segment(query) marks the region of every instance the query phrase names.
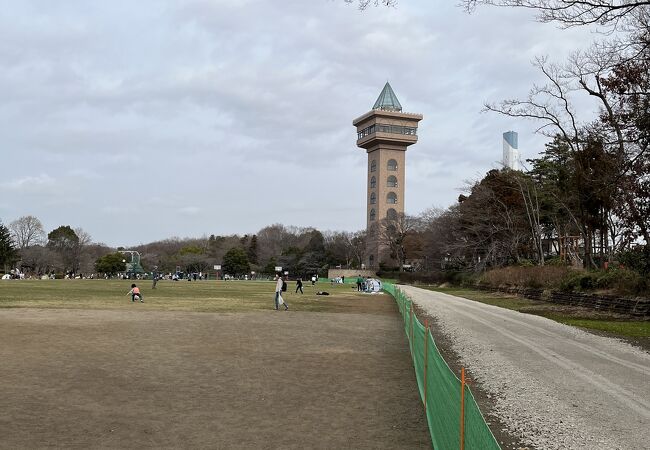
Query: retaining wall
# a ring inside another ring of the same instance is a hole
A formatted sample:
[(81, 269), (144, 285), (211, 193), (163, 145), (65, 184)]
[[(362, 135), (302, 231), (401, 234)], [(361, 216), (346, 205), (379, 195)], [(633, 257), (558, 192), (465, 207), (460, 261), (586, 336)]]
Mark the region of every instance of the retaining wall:
[(627, 298), (593, 294), (566, 292), (529, 288), (507, 287), (497, 288), (485, 286), (478, 286), (483, 290), (498, 291), (518, 295), (532, 300), (543, 301), (566, 305), (584, 307), (600, 311), (604, 311), (637, 317), (643, 319), (650, 319), (650, 299), (644, 298)]
[(364, 270), (356, 269), (358, 270), (350, 269), (328, 269), (328, 279), (337, 278), (337, 277), (356, 278), (360, 275), (363, 277), (376, 277), (376, 272), (373, 270)]

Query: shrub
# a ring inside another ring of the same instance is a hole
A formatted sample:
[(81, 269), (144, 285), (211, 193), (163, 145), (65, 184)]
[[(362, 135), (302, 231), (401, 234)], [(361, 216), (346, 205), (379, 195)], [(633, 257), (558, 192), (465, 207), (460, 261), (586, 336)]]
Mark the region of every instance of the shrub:
[(567, 267), (570, 265), (566, 262), (568, 261), (563, 260), (558, 256), (547, 259), (545, 263), (547, 266), (558, 267)]
[(516, 267), (512, 266), (492, 270), (485, 273), (479, 278), (479, 283), (493, 288), (504, 287), (543, 288), (554, 288), (559, 286), (561, 282), (571, 270), (564, 266), (548, 266)]
[(573, 272), (561, 280), (559, 288), (563, 291), (567, 292), (580, 291), (583, 285), (587, 285), (590, 283), (587, 281), (583, 281), (583, 278), (589, 277), (589, 273), (577, 272)]
[(517, 266), (522, 267), (533, 267), (536, 265), (533, 260), (527, 259), (520, 259), (517, 264)]
[(640, 295), (648, 292), (648, 278), (634, 271), (625, 269), (614, 269), (606, 272), (598, 280), (604, 288), (610, 288), (621, 294), (634, 295)]
[(597, 289), (605, 289), (613, 291), (612, 293), (620, 295), (640, 295), (647, 294), (649, 289), (647, 278), (634, 271), (625, 269), (611, 269), (603, 271), (576, 272), (563, 279), (560, 286), (561, 290), (566, 291), (591, 291)]
[(473, 273), (460, 271), (446, 271), (422, 272), (407, 272), (385, 271), (378, 271), (376, 276), (386, 279), (396, 279), (403, 283), (416, 283), (434, 284), (449, 283), (456, 286), (474, 286), (476, 281), (476, 277)]
[(650, 275), (650, 244), (645, 246), (638, 246), (632, 249), (620, 253), (617, 257), (618, 261), (623, 264), (627, 268), (633, 270), (643, 275)]

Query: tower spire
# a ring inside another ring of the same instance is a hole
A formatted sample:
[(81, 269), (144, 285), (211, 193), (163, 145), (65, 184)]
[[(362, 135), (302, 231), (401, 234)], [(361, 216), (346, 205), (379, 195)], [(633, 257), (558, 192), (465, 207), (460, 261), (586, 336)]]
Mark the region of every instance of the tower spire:
[(402, 107), (397, 97), (389, 83), (387, 81), (372, 109), (375, 110), (379, 110), (400, 112), (402, 111)]

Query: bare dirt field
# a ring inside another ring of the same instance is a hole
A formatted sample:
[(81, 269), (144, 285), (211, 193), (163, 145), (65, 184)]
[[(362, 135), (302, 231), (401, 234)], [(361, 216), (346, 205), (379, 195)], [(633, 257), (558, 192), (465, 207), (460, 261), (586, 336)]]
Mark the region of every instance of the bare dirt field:
[(220, 313), (150, 310), (148, 305), (132, 304), (118, 310), (10, 308), (0, 310), (0, 448), (146, 448), (301, 449), (305, 448), (404, 449), (431, 448), (431, 444), (399, 315), (390, 296), (379, 296), (372, 302), (378, 306), (363, 313), (352, 308), (352, 312), (262, 311)]

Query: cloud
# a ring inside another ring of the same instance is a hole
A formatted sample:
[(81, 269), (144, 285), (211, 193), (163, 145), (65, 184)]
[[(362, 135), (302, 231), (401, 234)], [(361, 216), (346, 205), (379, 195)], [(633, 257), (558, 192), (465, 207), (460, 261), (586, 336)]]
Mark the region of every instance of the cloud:
[[(355, 146), (356, 133), (350, 122), (370, 108), (388, 79), (406, 110), (423, 113), (418, 143), (407, 151), (406, 209), (414, 214), (434, 204), (443, 206), (454, 201), (464, 180), (489, 170), (501, 154), (501, 133), (511, 128), (519, 132), (522, 155), (529, 158), (543, 148), (543, 140), (533, 135), (534, 124), (479, 112), (484, 102), (523, 96), (540, 75), (528, 64), (537, 53), (547, 53), (561, 61), (587, 35), (578, 31), (561, 31), (532, 21), (527, 12), (484, 8), (469, 16), (451, 3), (433, 5), (426, 0), (403, 1), (395, 8), (371, 8), (362, 13), (340, 1), (191, 0), (182, 2), (155, 0), (101, 3), (76, 0), (62, 3), (27, 1), (9, 3), (0, 13), (3, 38), (0, 44), (0, 133), (3, 137), (0, 173), (1, 187), (12, 191), (15, 201), (0, 210), (4, 219), (32, 213), (45, 222), (74, 221), (100, 241), (109, 243), (144, 242), (176, 235), (251, 233), (270, 223), (354, 230), (365, 226), (366, 154)], [(146, 227), (133, 227), (130, 218), (133, 214), (148, 218)], [(34, 195), (48, 195), (47, 203)]]
[(47, 174), (42, 174), (34, 176), (26, 176), (0, 183), (0, 188), (6, 190), (17, 192), (29, 193), (42, 192), (46, 192), (56, 185), (56, 180)]
[(187, 207), (180, 208), (178, 211), (180, 214), (188, 216), (194, 216), (198, 215), (201, 211), (201, 208), (194, 206), (185, 206)]
[(100, 212), (107, 215), (121, 216), (125, 216), (134, 215), (138, 212), (136, 208), (132, 206), (126, 205), (108, 205), (100, 207)]

